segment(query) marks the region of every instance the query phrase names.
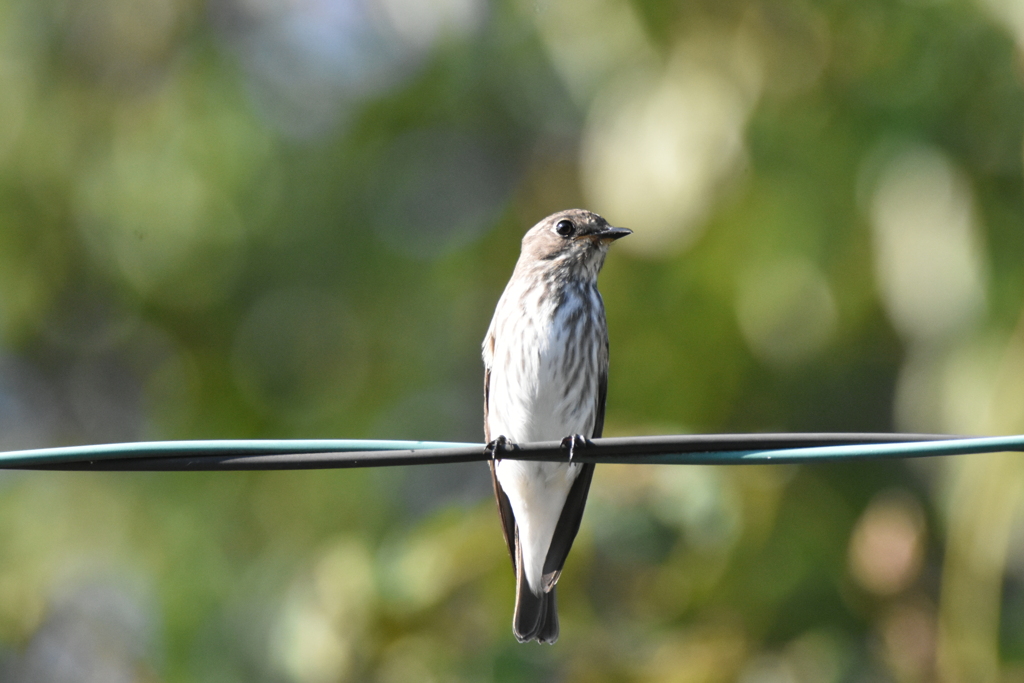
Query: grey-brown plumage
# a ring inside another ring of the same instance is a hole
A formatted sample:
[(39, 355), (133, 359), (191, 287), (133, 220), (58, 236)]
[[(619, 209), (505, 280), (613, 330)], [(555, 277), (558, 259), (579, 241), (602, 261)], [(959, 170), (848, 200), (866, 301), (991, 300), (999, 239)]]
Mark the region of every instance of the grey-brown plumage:
[(581, 443), (580, 435), (599, 438), (603, 428), (608, 366), (608, 340), (603, 304), (596, 283), (610, 243), (632, 231), (612, 227), (599, 215), (576, 208), (551, 215), (538, 223), (524, 235), (520, 259), (498, 304), (483, 345), (485, 372), (484, 428), (489, 451), (498, 457), (490, 462), (493, 484), (505, 536), (517, 580), (517, 597), (512, 629), (519, 641), (555, 642), (559, 632), (554, 588), (581, 521), (594, 468), (592, 464), (539, 463), (499, 458), (506, 444), (569, 439), (566, 443)]

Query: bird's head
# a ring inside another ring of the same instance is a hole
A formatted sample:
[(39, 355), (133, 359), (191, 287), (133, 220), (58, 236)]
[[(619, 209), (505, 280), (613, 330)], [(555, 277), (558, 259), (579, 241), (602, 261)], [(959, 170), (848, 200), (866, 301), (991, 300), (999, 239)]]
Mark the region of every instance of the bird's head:
[(581, 278), (595, 278), (603, 263), (610, 243), (632, 233), (630, 229), (611, 227), (604, 218), (592, 212), (580, 209), (570, 209), (553, 214), (542, 220), (527, 232), (523, 239), (520, 261), (528, 265), (562, 270), (570, 277)]

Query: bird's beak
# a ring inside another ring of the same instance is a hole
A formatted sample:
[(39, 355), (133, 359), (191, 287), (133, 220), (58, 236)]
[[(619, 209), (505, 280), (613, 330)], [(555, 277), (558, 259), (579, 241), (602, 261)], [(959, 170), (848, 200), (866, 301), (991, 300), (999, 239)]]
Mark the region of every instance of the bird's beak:
[(594, 235), (600, 240), (607, 243), (617, 240), (628, 235), (632, 234), (632, 230), (625, 228), (609, 227)]
[(609, 226), (598, 231), (580, 234), (572, 238), (575, 240), (585, 240), (595, 244), (606, 244), (626, 236), (632, 234), (632, 230), (624, 228), (618, 228)]

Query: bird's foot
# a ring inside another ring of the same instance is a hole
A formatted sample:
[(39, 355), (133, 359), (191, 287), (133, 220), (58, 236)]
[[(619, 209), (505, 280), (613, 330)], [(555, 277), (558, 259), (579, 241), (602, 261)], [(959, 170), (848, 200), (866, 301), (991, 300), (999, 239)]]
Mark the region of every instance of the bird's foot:
[(585, 448), (589, 443), (585, 437), (577, 433), (563, 438), (560, 445), (564, 449), (568, 449), (569, 453), (569, 462), (573, 464), (574, 453), (576, 448)]
[(484, 454), (488, 459), (493, 460), (500, 459), (501, 454), (514, 450), (514, 445), (505, 435), (499, 435), (498, 437), (487, 444), (484, 449)]

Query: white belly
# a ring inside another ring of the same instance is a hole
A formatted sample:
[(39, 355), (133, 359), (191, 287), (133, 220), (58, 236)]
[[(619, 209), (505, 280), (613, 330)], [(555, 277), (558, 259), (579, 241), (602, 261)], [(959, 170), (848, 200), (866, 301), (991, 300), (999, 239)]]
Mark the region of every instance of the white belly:
[(551, 541), (569, 491), (579, 472), (580, 465), (572, 464), (500, 460), (496, 467), (496, 475), (510, 502), (518, 526), (524, 573), (529, 585), (539, 594), (544, 563)]

